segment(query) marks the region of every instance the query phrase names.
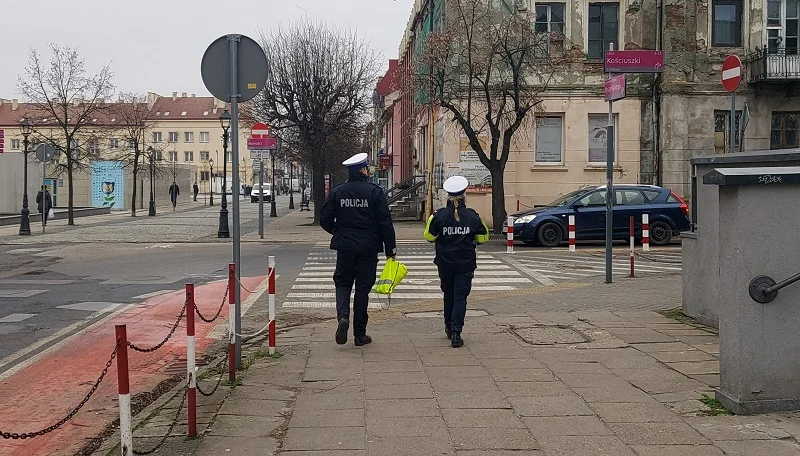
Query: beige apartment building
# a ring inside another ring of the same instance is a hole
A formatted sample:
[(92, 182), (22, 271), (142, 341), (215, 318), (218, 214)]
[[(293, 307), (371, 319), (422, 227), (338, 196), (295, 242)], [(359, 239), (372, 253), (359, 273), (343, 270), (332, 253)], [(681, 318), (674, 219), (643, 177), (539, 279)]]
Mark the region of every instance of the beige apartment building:
[[(224, 157), (222, 139), (223, 130), (219, 118), (227, 107), (226, 103), (211, 97), (198, 97), (193, 94), (173, 92), (170, 96), (148, 93), (147, 102), (155, 121), (140, 149), (145, 150), (152, 146), (158, 161), (156, 165), (156, 201), (165, 201), (173, 178), (179, 186), (182, 198), (190, 198), (192, 185), (196, 182), (202, 194), (221, 191)], [(95, 161), (111, 166), (125, 154), (130, 146), (121, 138), (122, 132), (115, 133), (113, 115), (104, 115), (98, 122), (98, 127), (104, 130), (102, 138), (86, 145)], [(22, 136), (19, 127), (20, 120), (25, 117), (26, 106), (17, 100), (0, 99), (0, 136), (3, 140), (3, 153), (23, 153)], [(100, 168), (96, 167), (91, 171), (77, 173), (74, 178), (75, 205), (81, 207), (93, 206), (94, 193), (92, 172)], [(253, 185), (253, 163), (246, 148), (246, 139), (250, 136), (249, 127), (240, 124), (239, 155), (239, 176), (243, 185)], [(56, 206), (67, 206), (68, 183), (65, 175), (56, 175), (54, 169), (48, 169), (46, 178), (54, 193)], [(149, 197), (150, 179), (148, 166), (145, 162), (135, 184), (138, 188), (137, 208), (146, 208)], [(124, 175), (124, 200), (113, 208), (129, 210), (134, 184), (129, 166), (118, 166)], [(22, 187), (22, 182), (2, 182), (0, 186), (7, 191), (15, 193)], [(230, 189), (232, 178), (231, 147), (229, 142), (227, 162), (227, 181)], [(34, 163), (31, 153), (28, 162)], [(30, 139), (35, 142), (35, 133)], [(215, 178), (211, 176), (212, 166)]]

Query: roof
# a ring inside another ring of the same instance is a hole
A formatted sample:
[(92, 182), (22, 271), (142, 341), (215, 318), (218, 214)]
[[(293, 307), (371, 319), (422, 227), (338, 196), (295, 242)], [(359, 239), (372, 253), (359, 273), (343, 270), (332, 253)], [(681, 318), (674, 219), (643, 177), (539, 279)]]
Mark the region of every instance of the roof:
[(389, 67), (386, 73), (380, 79), (376, 86), (376, 90), (381, 96), (385, 97), (398, 88), (396, 79), (398, 75), (398, 59), (389, 59)]
[(711, 164), (750, 163), (758, 163), (762, 162), (767, 163), (794, 162), (800, 161), (800, 149), (793, 149), (767, 150), (741, 152), (726, 154), (716, 154), (697, 157), (691, 159), (690, 163), (694, 165)]

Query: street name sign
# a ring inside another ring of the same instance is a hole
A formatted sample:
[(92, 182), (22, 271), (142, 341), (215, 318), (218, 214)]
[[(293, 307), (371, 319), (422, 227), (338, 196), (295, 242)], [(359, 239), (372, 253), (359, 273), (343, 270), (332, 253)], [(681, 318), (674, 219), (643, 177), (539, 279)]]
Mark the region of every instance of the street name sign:
[(622, 50), (612, 51), (610, 50), (605, 52), (604, 63), (604, 71), (607, 73), (659, 73), (663, 71), (664, 63), (664, 55), (663, 51), (647, 50)]

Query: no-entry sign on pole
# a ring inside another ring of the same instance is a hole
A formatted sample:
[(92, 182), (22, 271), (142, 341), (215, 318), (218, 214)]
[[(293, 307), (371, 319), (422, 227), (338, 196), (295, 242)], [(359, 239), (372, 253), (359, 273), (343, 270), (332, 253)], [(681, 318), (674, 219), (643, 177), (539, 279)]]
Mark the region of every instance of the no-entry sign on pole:
[(737, 90), (741, 82), (742, 70), (742, 63), (738, 56), (732, 55), (726, 58), (723, 64), (721, 77), (723, 86), (727, 92), (733, 92)]

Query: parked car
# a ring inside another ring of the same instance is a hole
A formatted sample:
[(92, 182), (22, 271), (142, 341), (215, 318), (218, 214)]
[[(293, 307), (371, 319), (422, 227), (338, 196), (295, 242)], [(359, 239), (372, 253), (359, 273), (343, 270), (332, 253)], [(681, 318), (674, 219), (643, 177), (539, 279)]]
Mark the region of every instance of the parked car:
[[(258, 203), (262, 190), (259, 184), (254, 184), (251, 191), (250, 195), (251, 203)], [(263, 200), (266, 202), (270, 202), (272, 197), (271, 184), (269, 183), (263, 183)]]
[[(527, 245), (539, 245), (547, 247), (555, 247), (568, 239), (568, 231), (569, 215), (575, 215), (575, 240), (605, 240), (606, 200), (606, 185), (575, 190), (560, 197), (544, 207), (540, 207), (512, 214), (514, 218), (514, 239), (521, 241)], [(620, 184), (614, 186), (615, 198), (613, 209), (613, 238), (617, 240), (629, 240), (629, 220), (632, 215), (635, 221), (635, 239), (641, 241), (642, 227), (642, 214), (649, 214), (649, 242), (654, 245), (663, 245), (668, 243), (682, 231), (688, 230), (690, 226), (688, 206), (681, 197), (670, 190), (651, 185)], [(507, 222), (503, 227), (503, 232), (507, 231)]]

